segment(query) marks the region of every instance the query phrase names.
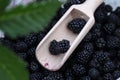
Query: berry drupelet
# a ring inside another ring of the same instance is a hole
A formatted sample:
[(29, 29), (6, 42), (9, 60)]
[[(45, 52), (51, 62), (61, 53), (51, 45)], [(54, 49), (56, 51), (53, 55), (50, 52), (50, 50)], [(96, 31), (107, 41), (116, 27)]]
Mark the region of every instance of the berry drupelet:
[(57, 55), (61, 53), (65, 53), (69, 48), (70, 46), (70, 42), (67, 40), (63, 39), (63, 40), (58, 42), (55, 40), (51, 41), (49, 48), (50, 53), (53, 55)]
[(38, 72), (37, 72), (30, 74), (30, 80), (42, 80), (43, 78), (43, 77), (42, 73)]
[(81, 18), (76, 18), (78, 19), (75, 19), (68, 23), (67, 28), (73, 32), (73, 33), (77, 34), (81, 31), (84, 26), (85, 26), (86, 22), (85, 20)]

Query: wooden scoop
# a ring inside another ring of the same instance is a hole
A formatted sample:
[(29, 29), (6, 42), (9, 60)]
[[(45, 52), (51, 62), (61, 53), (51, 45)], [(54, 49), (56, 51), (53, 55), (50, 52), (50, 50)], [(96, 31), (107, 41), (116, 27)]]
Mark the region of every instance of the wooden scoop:
[[(49, 32), (39, 44), (36, 50), (36, 57), (38, 61), (39, 61), (42, 66), (49, 70), (54, 71), (59, 70), (63, 65), (75, 49), (86, 35), (92, 27), (94, 25), (95, 21), (94, 17), (94, 13), (96, 9), (103, 1), (104, 0), (86, 0), (86, 2), (80, 5), (74, 5), (70, 7), (70, 8), (64, 15), (57, 23)], [(69, 49), (66, 53), (58, 55), (51, 55), (51, 53), (49, 51), (50, 42), (54, 39), (58, 41), (62, 41), (64, 39), (71, 41), (70, 42), (71, 47)], [(75, 34), (68, 29), (67, 26), (70, 21), (74, 19), (76, 19), (77, 18), (82, 18), (86, 20), (87, 22), (85, 26), (83, 28), (79, 34)]]

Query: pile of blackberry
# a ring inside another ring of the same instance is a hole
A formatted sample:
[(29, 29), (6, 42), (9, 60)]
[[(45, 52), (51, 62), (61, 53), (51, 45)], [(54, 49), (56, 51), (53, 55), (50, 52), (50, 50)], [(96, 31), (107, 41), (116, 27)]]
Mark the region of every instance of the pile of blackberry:
[(120, 76), (120, 7), (119, 7), (114, 11), (113, 11), (111, 6), (104, 3), (96, 10), (95, 15), (96, 22), (92, 29), (90, 31), (86, 36), (82, 42), (78, 46), (75, 50), (71, 56), (60, 70), (55, 72), (49, 71), (43, 68), (37, 61), (35, 57), (35, 49), (37, 45), (41, 40), (55, 24), (62, 16), (68, 9), (71, 5), (76, 4), (80, 4), (84, 2), (86, 0), (71, 0), (71, 2), (65, 4), (64, 8), (60, 8), (58, 11), (56, 15), (52, 20), (50, 24), (44, 31), (40, 31), (39, 33), (32, 33), (29, 35), (25, 37), (19, 38), (15, 40), (8, 38), (10, 37), (4, 37), (6, 38), (0, 40), (3, 44), (10, 48), (17, 53), (15, 54), (19, 56), (28, 63), (27, 69), (28, 68), (30, 75), (30, 80), (115, 80), (119, 78)]

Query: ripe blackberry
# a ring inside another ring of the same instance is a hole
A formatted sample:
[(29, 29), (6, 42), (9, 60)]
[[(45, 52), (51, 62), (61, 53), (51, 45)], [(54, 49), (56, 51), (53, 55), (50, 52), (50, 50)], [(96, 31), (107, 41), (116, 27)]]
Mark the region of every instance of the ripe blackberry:
[(107, 47), (110, 48), (119, 48), (120, 46), (120, 41), (118, 37), (114, 36), (108, 36), (107, 39)]
[(116, 28), (116, 25), (113, 23), (108, 23), (106, 24), (105, 24), (103, 28), (106, 33), (111, 34), (113, 33)]
[(92, 68), (100, 69), (101, 65), (100, 64), (96, 59), (92, 59), (89, 64), (89, 67)]
[(108, 22), (112, 22), (117, 25), (120, 25), (120, 21), (118, 16), (116, 14), (112, 13), (108, 16)]
[(93, 27), (91, 31), (92, 35), (92, 39), (95, 40), (100, 37), (101, 37), (102, 34), (101, 29), (101, 24), (97, 23), (93, 26)]
[(40, 68), (38, 63), (36, 61), (32, 61), (29, 65), (29, 68), (31, 72), (34, 72), (39, 71), (39, 67)]
[(24, 40), (25, 42), (28, 46), (32, 46), (35, 45), (37, 40), (37, 36), (33, 33), (31, 34), (24, 38), (26, 39)]
[(106, 45), (106, 40), (105, 42), (104, 38), (98, 38), (95, 43), (98, 48), (104, 48)]
[(90, 42), (92, 38), (92, 33), (90, 32), (85, 36), (86, 37), (82, 40), (86, 42)]
[(97, 69), (93, 68), (91, 68), (88, 72), (89, 76), (93, 79), (98, 79), (100, 77), (100, 73)]
[(113, 72), (113, 75), (115, 79), (118, 79), (120, 76), (120, 71), (118, 70), (117, 70)]
[(117, 7), (115, 11), (115, 14), (120, 17), (120, 7)]
[(96, 51), (94, 55), (93, 54), (93, 58), (97, 60), (97, 62), (98, 60), (100, 64), (101, 62), (101, 64), (105, 62), (107, 60), (108, 60), (109, 57), (108, 56), (105, 52), (101, 51)]
[(114, 71), (115, 67), (115, 65), (112, 61), (108, 61), (104, 63), (106, 64), (103, 65), (103, 71), (106, 73)]
[(116, 58), (117, 54), (117, 51), (115, 50), (109, 50), (106, 54), (108, 55), (111, 60), (112, 58), (112, 60)]
[(78, 34), (82, 29), (86, 23), (86, 21), (85, 20), (81, 18), (76, 18), (78, 19), (75, 19), (68, 23), (67, 28), (73, 32), (74, 33)]
[(120, 28), (117, 28), (114, 33), (114, 35), (120, 37)]
[(120, 63), (119, 60), (116, 64), (117, 69), (120, 70)]
[(105, 10), (108, 14), (108, 12), (112, 12), (112, 8), (113, 9), (111, 5), (105, 5)]
[(68, 10), (64, 8), (60, 8), (57, 12), (57, 18), (61, 18), (65, 13), (65, 12)]
[(65, 53), (69, 48), (70, 46), (70, 42), (67, 40), (63, 40), (59, 42), (55, 41), (57, 40), (52, 40), (54, 41), (51, 41), (49, 48), (49, 52), (50, 51), (52, 55), (57, 55), (61, 53)]
[(77, 75), (75, 76), (80, 76), (85, 74), (86, 72), (86, 70), (84, 66), (79, 64), (75, 64), (72, 66), (73, 74)]
[(113, 75), (110, 73), (108, 73), (103, 76), (104, 80), (114, 80)]
[(24, 60), (28, 59), (27, 58), (27, 53), (17, 53), (18, 56)]
[(92, 54), (92, 53), (89, 52), (85, 50), (82, 51), (77, 54), (77, 58), (76, 58), (78, 62), (82, 63), (83, 64), (89, 63), (87, 62), (89, 61)]
[(85, 76), (80, 79), (81, 80), (92, 80), (90, 76)]
[(31, 48), (27, 51), (27, 54), (30, 59), (36, 58), (35, 57), (35, 49), (37, 48), (33, 47)]
[(15, 44), (15, 48), (16, 52), (23, 52), (27, 51), (28, 46), (27, 45), (26, 43), (21, 41), (22, 42), (18, 42)]
[(87, 50), (88, 52), (92, 53), (94, 49), (94, 45), (93, 44), (89, 42), (90, 43), (85, 43), (83, 46), (83, 50)]
[(72, 70), (68, 69), (67, 71), (66, 69), (65, 76), (65, 80), (74, 80), (74, 77), (72, 73)]
[(30, 74), (30, 80), (39, 80), (43, 79), (43, 77), (42, 73), (38, 72)]
[(37, 43), (38, 43), (44, 38), (45, 34), (45, 32), (39, 32), (37, 35)]
[(42, 79), (43, 80), (64, 80), (62, 74), (58, 72), (52, 72), (52, 73)]

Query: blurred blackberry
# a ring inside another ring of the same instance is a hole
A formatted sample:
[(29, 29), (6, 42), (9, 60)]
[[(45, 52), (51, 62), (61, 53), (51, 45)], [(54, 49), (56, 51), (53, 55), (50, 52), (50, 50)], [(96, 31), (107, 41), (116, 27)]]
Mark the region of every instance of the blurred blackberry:
[(94, 39), (94, 40), (100, 37), (101, 37), (102, 33), (101, 30), (101, 24), (97, 23), (93, 26), (93, 27), (91, 31), (92, 35), (92, 39)]
[(114, 36), (107, 36), (106, 40), (107, 38), (106, 42), (107, 40), (107, 47), (111, 49), (112, 48), (119, 48), (120, 46), (120, 39), (118, 37)]
[(85, 76), (80, 79), (81, 80), (92, 80), (90, 76)]
[(67, 10), (67, 9), (60, 7), (58, 11), (57, 12), (57, 18), (59, 18), (59, 19), (64, 15)]
[(88, 73), (91, 78), (96, 80), (97, 79), (100, 77), (100, 73), (97, 69), (93, 68), (89, 69)]
[(112, 60), (116, 58), (117, 54), (117, 51), (115, 50), (110, 50), (107, 52), (106, 53), (111, 60), (112, 58)]
[(103, 27), (105, 32), (109, 34), (112, 34), (116, 28), (115, 24), (113, 23), (108, 23), (103, 26), (105, 27)]
[(95, 59), (92, 59), (89, 64), (89, 67), (92, 68), (100, 69), (101, 67), (100, 63)]
[(113, 75), (110, 73), (108, 73), (103, 76), (104, 80), (114, 80)]
[(117, 69), (120, 70), (120, 63), (119, 60), (116, 64)]
[(90, 43), (85, 43), (83, 46), (83, 50), (85, 50), (91, 53), (92, 53), (94, 49), (94, 45), (93, 44), (89, 42)]
[(57, 55), (61, 53), (64, 53), (69, 49), (70, 45), (69, 41), (67, 40), (63, 40), (59, 42), (56, 41), (56, 40), (52, 40), (54, 41), (51, 41), (49, 48), (49, 51), (52, 53), (50, 54)]
[(1, 44), (2, 44), (11, 49), (14, 49), (14, 43), (11, 41), (6, 39), (2, 39), (0, 40)]
[(104, 38), (98, 38), (95, 42), (96, 46), (99, 48), (104, 48), (106, 45), (106, 40), (105, 42)]
[(74, 77), (72, 73), (72, 70), (68, 69), (67, 69), (64, 75), (65, 75), (65, 80), (74, 80)]
[(117, 7), (115, 11), (115, 14), (120, 17), (120, 7)]
[(105, 52), (101, 51), (96, 51), (93, 56), (94, 59), (98, 59), (96, 60), (100, 62), (99, 63), (103, 64), (106, 60), (108, 60), (109, 57), (108, 56)]
[(31, 61), (33, 62), (30, 62), (29, 66), (30, 72), (34, 72), (39, 71), (39, 67), (40, 68), (38, 63), (35, 61)]
[(72, 66), (73, 74), (75, 74), (77, 76), (81, 76), (85, 74), (86, 72), (86, 70), (84, 66), (79, 64), (75, 64)]
[(33, 33), (31, 34), (24, 38), (26, 39), (24, 40), (25, 42), (28, 46), (32, 46), (35, 45), (37, 40), (37, 36)]
[(92, 33), (90, 31), (85, 37), (83, 40), (83, 41), (87, 42), (91, 41), (92, 37)]
[(114, 35), (120, 37), (120, 28), (117, 28), (114, 33)]
[(112, 12), (112, 8), (113, 9), (111, 5), (105, 5), (104, 11), (105, 10), (108, 14), (108, 12)]
[(108, 22), (110, 22), (111, 24), (111, 22), (117, 25), (120, 25), (120, 21), (118, 16), (116, 14), (112, 13), (108, 16)]
[(118, 79), (120, 76), (120, 71), (118, 70), (117, 70), (113, 72), (113, 75), (115, 79)]
[(69, 30), (70, 30), (74, 33), (78, 34), (82, 29), (86, 23), (87, 22), (83, 19), (81, 18), (77, 18), (75, 19), (70, 22), (69, 22), (67, 26)]
[(88, 60), (89, 61), (92, 54), (92, 53), (89, 52), (85, 50), (82, 51), (77, 54), (77, 58), (76, 58), (78, 62), (79, 62), (85, 65), (87, 62), (88, 64)]
[(100, 9), (96, 10), (95, 14), (95, 18), (96, 22), (103, 23), (105, 22), (107, 14), (102, 10), (98, 10)]
[(108, 61), (104, 63), (106, 64), (103, 65), (103, 71), (106, 73), (114, 71), (115, 67), (115, 65), (112, 61)]
[(30, 74), (30, 80), (39, 80), (43, 79), (43, 77), (42, 73), (38, 72), (37, 72)]
[(70, 42), (67, 40), (63, 39), (63, 40), (59, 42), (60, 51), (61, 53), (65, 53), (70, 47)]
[(18, 56), (24, 60), (28, 59), (27, 58), (27, 53), (17, 53)]
[(33, 47), (31, 48), (27, 51), (27, 54), (30, 59), (36, 58), (35, 57), (35, 49), (37, 48)]
[(37, 43), (39, 43), (44, 37), (46, 35), (44, 31), (43, 33), (42, 31), (38, 33), (37, 36)]
[(62, 74), (58, 72), (52, 72), (52, 73), (42, 79), (43, 80), (64, 80)]
[(21, 41), (22, 42), (18, 42), (15, 44), (15, 48), (16, 52), (23, 52), (27, 51), (28, 47), (26, 43)]

